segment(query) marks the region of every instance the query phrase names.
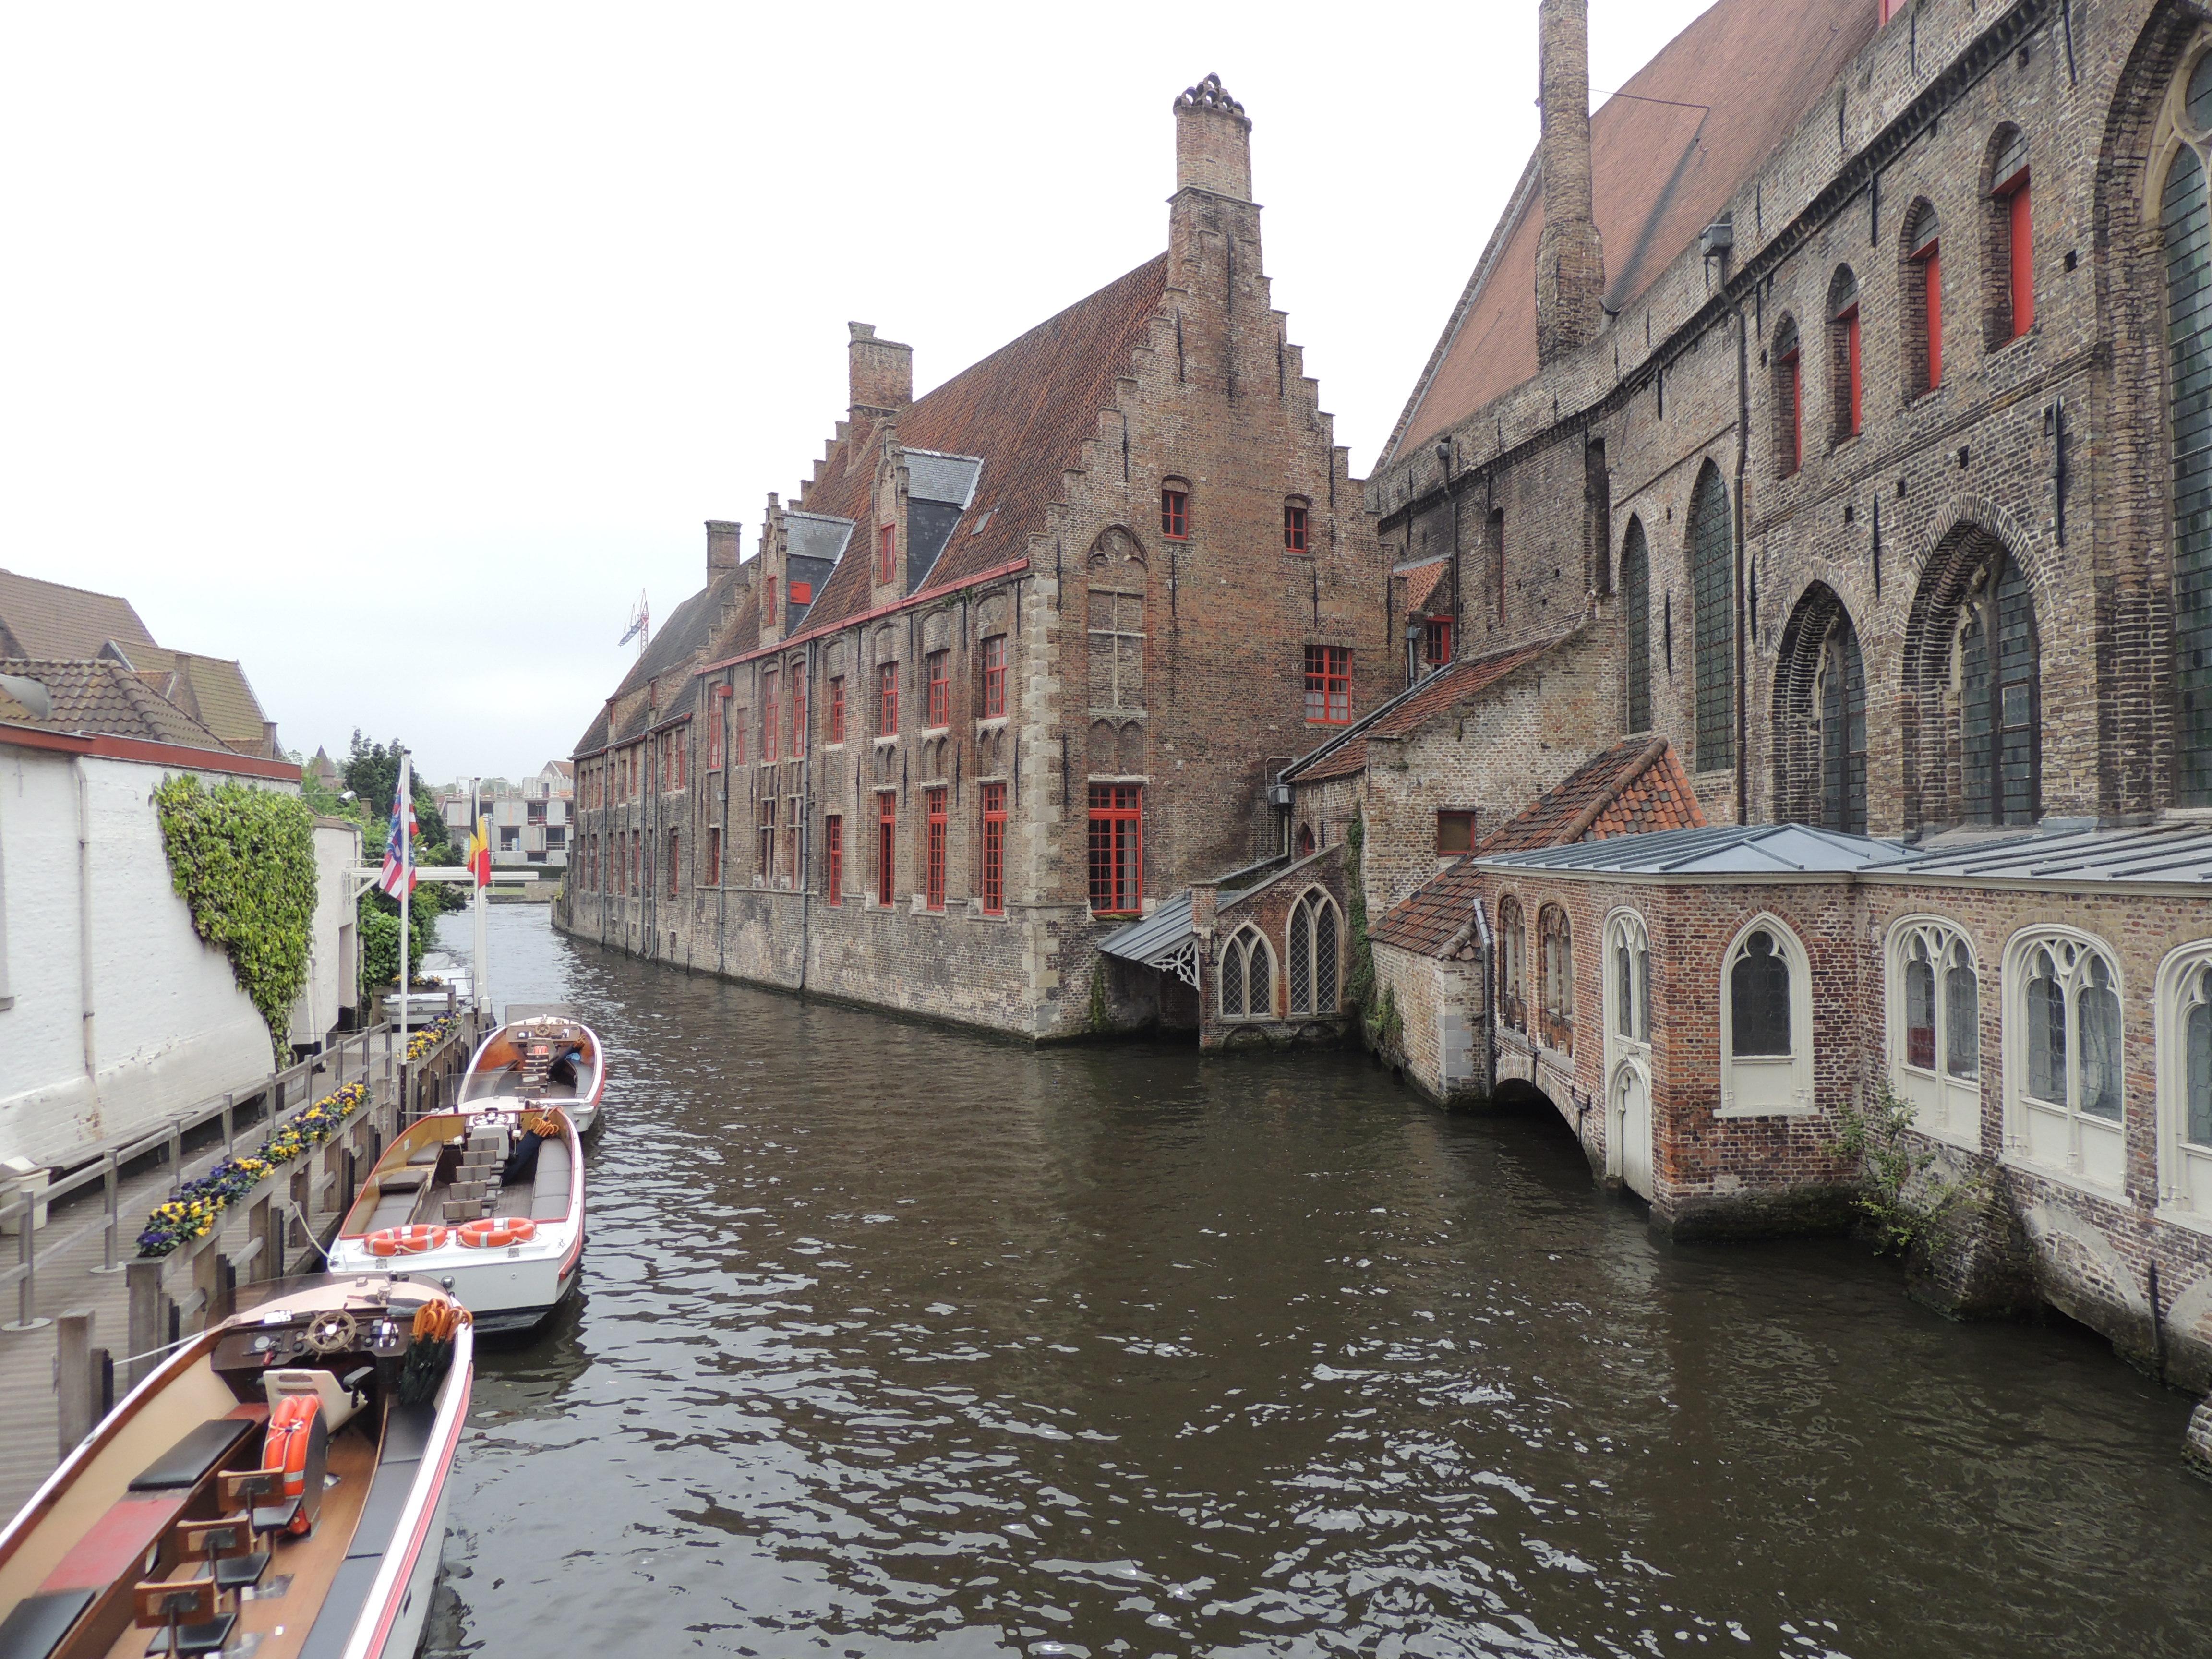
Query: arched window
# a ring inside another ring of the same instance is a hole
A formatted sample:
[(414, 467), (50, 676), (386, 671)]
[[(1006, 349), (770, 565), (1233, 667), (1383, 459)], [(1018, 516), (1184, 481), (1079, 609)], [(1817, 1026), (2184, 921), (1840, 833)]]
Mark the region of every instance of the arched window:
[(1502, 627), (1506, 620), (1507, 590), (1504, 511), (1503, 507), (1493, 507), (1488, 517), (1486, 534), (1495, 587), (1496, 623)]
[(1316, 849), (1316, 839), (1310, 824), (1302, 823), (1298, 829), (1296, 840), (1297, 855), (1301, 858), (1310, 855)]
[(1735, 761), (1735, 607), (1733, 538), (1729, 497), (1717, 467), (1709, 459), (1700, 471), (1692, 494), (1689, 528), (1691, 577), (1695, 613), (1696, 676), (1695, 766), (1699, 773), (1727, 769)]
[(2192, 67), (2176, 113), (2179, 143), (2167, 169), (2162, 204), (2167, 306), (2172, 490), (2177, 799), (2185, 805), (2212, 805), (2212, 442), (2208, 442), (2208, 392), (2212, 392), (2212, 230), (2208, 230), (2207, 167), (2212, 157), (2212, 52)]
[(1940, 222), (1934, 207), (1923, 198), (1914, 204), (1905, 218), (1903, 240), (1904, 257), (1901, 291), (1905, 398), (1909, 401), (1938, 387), (1942, 382), (1942, 306)]
[(1499, 901), (1498, 927), (1498, 1013), (1504, 1028), (1518, 1032), (1527, 1030), (1524, 976), (1525, 926), (1522, 907), (1516, 898), (1509, 894)]
[(1832, 442), (1839, 443), (1859, 434), (1863, 427), (1862, 348), (1858, 285), (1850, 267), (1840, 266), (1832, 277), (1828, 297), (1830, 379), (1832, 410)]
[(1984, 584), (1962, 609), (1957, 646), (1963, 816), (1970, 822), (2032, 825), (2039, 812), (2039, 651), (2031, 592), (2019, 566), (2001, 553), (1995, 557)]
[(1589, 591), (1607, 596), (1613, 591), (1611, 566), (1611, 526), (1610, 479), (1604, 441), (1600, 438), (1589, 440), (1585, 447), (1585, 556)]
[(1620, 561), (1620, 591), (1626, 634), (1626, 731), (1632, 733), (1650, 731), (1652, 726), (1649, 552), (1641, 520), (1632, 516), (1625, 536)]
[(1796, 321), (1785, 315), (1778, 325), (1769, 354), (1773, 380), (1772, 395), (1775, 412), (1778, 475), (1787, 477), (1799, 471), (1802, 463), (1802, 366), (1801, 343)]
[(1630, 910), (1613, 915), (1607, 923), (1607, 1031), (1619, 1045), (1649, 1045), (1650, 1030), (1648, 938), (1641, 918)]
[(2028, 146), (2023, 131), (2008, 123), (1994, 132), (1988, 151), (1985, 218), (1985, 339), (1991, 350), (2027, 332), (2034, 322), (2033, 238)]
[(1316, 889), (1303, 896), (1293, 908), (1289, 926), (1289, 1012), (1293, 1014), (1327, 1014), (1337, 1012), (1340, 975), (1340, 941), (1341, 932), (1337, 907), (1328, 895)]
[(1956, 1143), (1978, 1146), (1980, 1139), (1979, 979), (1972, 946), (1955, 927), (1936, 918), (1912, 918), (1898, 923), (1890, 935), (1887, 975), (1890, 1072), (1893, 1091), (1914, 1107), (1917, 1127)]
[(1759, 917), (1741, 932), (1724, 957), (1720, 989), (1722, 1020), (1722, 1109), (1723, 1116), (1807, 1114), (1814, 1112), (1810, 969), (1803, 946), (1792, 930), (1771, 915)]
[(2160, 968), (2158, 995), (2159, 1201), (2162, 1208), (2180, 1210), (2199, 1219), (2212, 1220), (2212, 940), (2187, 945), (2173, 953)]
[(2102, 944), (2069, 929), (2021, 935), (2008, 951), (2007, 1079), (2013, 1116), (2009, 1137), (2022, 1156), (2033, 1162), (2117, 1190), (2124, 1181), (2122, 1024), (2119, 975)]
[(1262, 935), (1249, 925), (1235, 933), (1223, 950), (1218, 976), (1220, 1013), (1224, 1019), (1265, 1019), (1273, 1018), (1273, 953)]
[(1565, 910), (1558, 904), (1547, 904), (1540, 909), (1538, 927), (1540, 970), (1542, 976), (1542, 1017), (1539, 1036), (1546, 1046), (1564, 1054), (1572, 1054), (1574, 1032), (1574, 974), (1571, 928)]
[(1821, 741), (1821, 821), (1825, 828), (1850, 834), (1865, 834), (1867, 824), (1866, 757), (1867, 754), (1866, 687), (1863, 659), (1849, 617), (1839, 611), (1823, 647), (1818, 684)]

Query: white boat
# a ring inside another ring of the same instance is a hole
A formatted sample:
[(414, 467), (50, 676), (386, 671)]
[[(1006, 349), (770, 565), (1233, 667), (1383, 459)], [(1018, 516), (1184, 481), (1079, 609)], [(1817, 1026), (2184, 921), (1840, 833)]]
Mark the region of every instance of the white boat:
[(470, 1310), (481, 1333), (524, 1330), (535, 1327), (574, 1290), (585, 1236), (584, 1160), (577, 1127), (562, 1109), (523, 1098), (488, 1095), (416, 1121), (397, 1136), (379, 1158), (327, 1252), (333, 1273), (404, 1272), (445, 1286)]
[(466, 1314), (436, 1285), (380, 1274), (255, 1287), (266, 1299), (188, 1340), (117, 1406), (45, 1482), (0, 1535), (0, 1652), (13, 1659), (87, 1659), (156, 1653), (254, 1653), (260, 1659), (410, 1659), (420, 1644), (441, 1555), (453, 1458), (466, 1418), (472, 1382), (472, 1336)]
[(484, 1038), (472, 1055), (456, 1099), (464, 1106), (496, 1102), (504, 1106), (520, 1101), (537, 1107), (557, 1107), (573, 1121), (580, 1135), (590, 1136), (599, 1124), (606, 1075), (605, 1049), (597, 1034), (566, 1006), (556, 1005), (509, 1005), (505, 1022)]

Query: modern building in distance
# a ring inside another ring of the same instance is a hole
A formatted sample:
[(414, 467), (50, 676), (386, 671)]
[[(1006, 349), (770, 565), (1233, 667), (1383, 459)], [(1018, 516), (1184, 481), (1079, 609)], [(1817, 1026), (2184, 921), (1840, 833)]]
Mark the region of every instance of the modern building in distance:
[[(574, 824), (573, 762), (555, 759), (518, 784), (506, 778), (488, 778), (478, 781), (477, 799), (492, 830), (493, 866), (559, 873), (569, 867)], [(455, 848), (463, 848), (472, 824), (468, 781), (459, 781), (439, 793), (438, 806)]]

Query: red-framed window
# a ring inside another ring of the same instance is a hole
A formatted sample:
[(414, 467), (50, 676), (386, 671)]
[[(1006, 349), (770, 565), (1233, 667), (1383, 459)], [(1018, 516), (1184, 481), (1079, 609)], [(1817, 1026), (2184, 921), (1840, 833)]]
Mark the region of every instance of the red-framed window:
[(1171, 539), (1186, 539), (1188, 534), (1188, 491), (1179, 483), (1170, 483), (1163, 488), (1161, 498), (1161, 521), (1163, 536)]
[(1942, 318), (1940, 240), (1936, 214), (1923, 207), (1910, 260), (1917, 267), (1922, 307), (1922, 382), (1918, 391), (1933, 391), (1942, 385)]
[(2034, 292), (2033, 275), (2033, 222), (2028, 170), (2023, 167), (1996, 191), (2005, 201), (2008, 223), (2008, 283), (2011, 313), (2011, 338), (2027, 333), (2034, 323)]
[(1783, 476), (1793, 476), (1802, 468), (1803, 451), (1803, 381), (1801, 343), (1794, 325), (1787, 325), (1782, 335), (1776, 360), (1779, 379), (1778, 395), (1786, 410), (1780, 458)]
[(687, 784), (689, 730), (687, 726), (679, 726), (670, 733), (669, 739), (673, 763), (673, 788), (684, 789)]
[(629, 892), (632, 896), (640, 896), (643, 864), (643, 838), (641, 830), (633, 830), (630, 836), (629, 860)]
[(1844, 435), (1856, 437), (1863, 430), (1862, 341), (1860, 308), (1855, 301), (1838, 314), (1837, 321), (1841, 331), (1846, 379), (1846, 404), (1844, 424)]
[(925, 659), (927, 683), (926, 726), (933, 728), (946, 726), (949, 723), (950, 650), (940, 650), (927, 654)]
[(666, 869), (666, 896), (674, 898), (679, 896), (680, 849), (679, 831), (672, 830), (668, 832)]
[(1003, 718), (1006, 712), (1006, 635), (989, 635), (982, 641), (982, 719)]
[(732, 760), (733, 765), (741, 766), (745, 763), (746, 755), (745, 741), (747, 714), (741, 711), (731, 721)]
[(1305, 504), (1293, 501), (1285, 503), (1284, 513), (1284, 542), (1286, 553), (1304, 554), (1309, 551), (1309, 510)]
[(926, 790), (926, 902), (928, 908), (939, 911), (945, 908), (948, 789), (940, 786)]
[(794, 799), (789, 802), (784, 822), (784, 841), (780, 866), (784, 886), (796, 888), (800, 885), (804, 874), (801, 860), (800, 833), (803, 819), (801, 800)]
[(772, 670), (762, 675), (761, 760), (770, 763), (778, 758), (778, 677)]
[(981, 787), (981, 853), (979, 885), (984, 913), (996, 915), (1004, 912), (1004, 852), (1006, 820), (1005, 783), (987, 783)]
[(711, 887), (720, 884), (721, 845), (721, 832), (720, 829), (710, 827), (708, 831), (705, 883)]
[(763, 797), (757, 805), (757, 841), (758, 880), (762, 886), (772, 885), (775, 877), (777, 808), (775, 797)]
[(833, 744), (843, 744), (845, 738), (845, 680), (843, 676), (836, 676), (830, 682), (830, 696), (828, 741)]
[(831, 906), (842, 906), (843, 847), (842, 815), (831, 814), (824, 817), (824, 844), (826, 865), (824, 896), (826, 903)]
[(790, 694), (792, 727), (791, 755), (795, 758), (802, 757), (806, 754), (808, 715), (806, 674), (804, 665), (794, 665), (791, 670)]
[(896, 902), (896, 796), (885, 792), (878, 797), (878, 830), (877, 856), (877, 898), (879, 905), (889, 908)]
[(1352, 651), (1350, 647), (1310, 644), (1305, 647), (1306, 720), (1310, 723), (1346, 724), (1351, 719)]
[(811, 585), (810, 581), (794, 579), (787, 581), (787, 603), (789, 606), (803, 608), (811, 604)]
[(726, 703), (731, 691), (726, 685), (716, 689), (709, 705), (710, 714), (707, 728), (707, 769), (710, 773), (720, 769), (723, 764), (723, 731), (728, 711)]
[(880, 665), (878, 669), (878, 736), (890, 736), (897, 733), (899, 691), (897, 663), (892, 662)]
[(1141, 909), (1141, 785), (1093, 782), (1089, 788), (1089, 902), (1094, 914), (1135, 914)]
[(766, 585), (763, 595), (763, 623), (772, 625), (776, 622), (778, 608), (776, 587), (772, 581)]
[(1421, 642), (1421, 659), (1425, 666), (1434, 667), (1448, 665), (1453, 659), (1453, 622), (1449, 617), (1429, 617), (1423, 619)]
[(885, 525), (878, 527), (877, 546), (877, 562), (875, 578), (879, 584), (892, 581), (895, 562), (896, 529), (895, 525)]

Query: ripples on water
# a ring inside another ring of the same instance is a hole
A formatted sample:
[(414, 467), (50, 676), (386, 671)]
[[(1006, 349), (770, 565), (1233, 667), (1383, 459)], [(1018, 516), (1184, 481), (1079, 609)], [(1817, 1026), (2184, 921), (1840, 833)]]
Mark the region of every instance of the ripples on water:
[(586, 1292), (532, 1343), (482, 1355), (430, 1651), (495, 1655), (2203, 1655), (2212, 1642), (2212, 1589), (2203, 1565), (2212, 1492), (2177, 1462), (2189, 1402), (2135, 1376), (2078, 1330), (1952, 1326), (1906, 1303), (1893, 1273), (1838, 1243), (1671, 1249), (1626, 1204), (1595, 1191), (1577, 1149), (1555, 1123), (1450, 1116), (1421, 1106), (1357, 1055), (1212, 1060), (1168, 1047), (1033, 1050), (690, 977), (561, 940), (538, 906), (493, 912), (495, 994), (580, 1003), (614, 1057), (609, 1126), (592, 1157)]

